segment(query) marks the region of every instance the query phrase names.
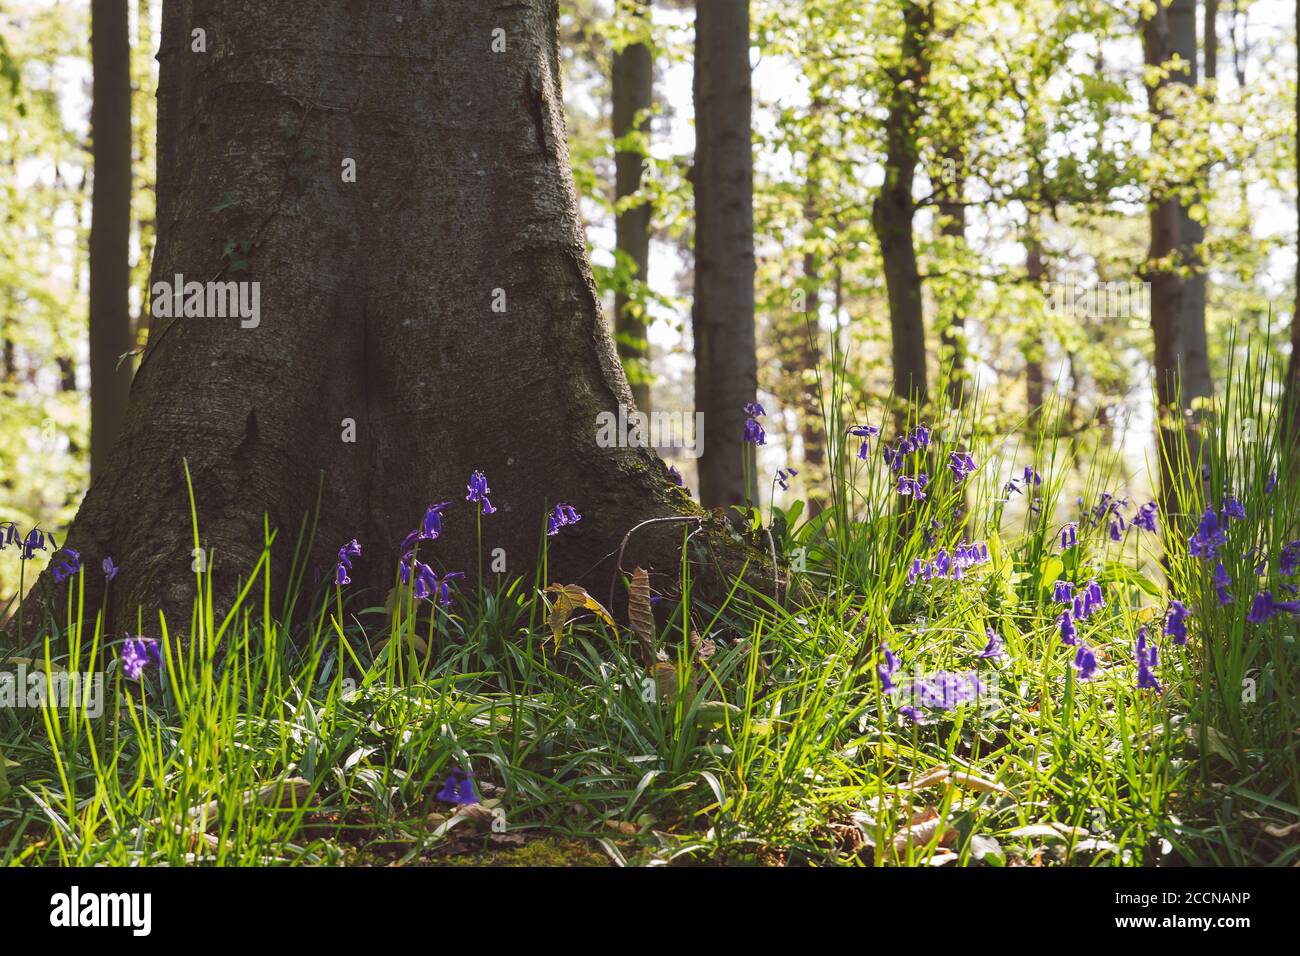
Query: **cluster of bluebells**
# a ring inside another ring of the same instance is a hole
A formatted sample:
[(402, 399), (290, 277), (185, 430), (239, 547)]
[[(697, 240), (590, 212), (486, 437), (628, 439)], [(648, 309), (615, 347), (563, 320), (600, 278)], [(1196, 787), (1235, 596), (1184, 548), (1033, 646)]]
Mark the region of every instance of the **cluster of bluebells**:
[(948, 464), (957, 482), (964, 482), (966, 478), (976, 470), (976, 462), (970, 453), (953, 451), (949, 456)]
[(1191, 615), (1190, 611), (1180, 600), (1171, 600), (1165, 616), (1162, 632), (1165, 636), (1171, 637), (1174, 643), (1179, 646), (1183, 646), (1187, 643), (1188, 637), (1186, 622)]
[(1247, 621), (1253, 623), (1260, 623), (1274, 617), (1283, 612), (1295, 615), (1300, 614), (1300, 601), (1294, 600), (1275, 601), (1271, 590), (1263, 590), (1255, 595), (1247, 614)]
[(775, 483), (784, 491), (788, 491), (789, 487), (788, 483), (790, 478), (797, 476), (798, 471), (792, 467), (787, 469), (778, 469), (775, 475)]
[(930, 428), (923, 424), (918, 424), (894, 446), (886, 445), (882, 446), (882, 455), (887, 465), (895, 472), (902, 471), (907, 456), (926, 450), (930, 446), (932, 432)]
[(945, 549), (940, 549), (933, 559), (923, 563), (920, 558), (915, 558), (908, 574), (909, 585), (919, 580), (931, 581), (937, 578), (959, 580), (963, 578), (966, 571), (989, 560), (990, 556), (986, 542), (958, 545), (951, 554)]
[(53, 570), (53, 576), (56, 584), (76, 575), (80, 572), (82, 565), (80, 553), (72, 548), (66, 547), (62, 550), (65, 559)]
[(1053, 587), (1053, 600), (1057, 603), (1068, 605), (1058, 616), (1057, 620), (1059, 636), (1064, 644), (1081, 647), (1077, 634), (1077, 623), (1087, 620), (1093, 613), (1106, 607), (1106, 602), (1100, 586), (1096, 580), (1092, 580), (1076, 591), (1074, 585), (1066, 581), (1058, 580)]
[(985, 634), (986, 632), (987, 642), (985, 647), (978, 656), (982, 659), (996, 659), (1005, 656), (1005, 652), (1003, 642), (1000, 636), (990, 627), (986, 627)]
[(11, 545), (18, 546), (20, 553), (20, 560), (29, 560), (33, 558), (36, 551), (43, 551), (48, 548), (54, 551), (57, 547), (53, 534), (39, 528), (33, 527), (26, 535), (22, 535), (16, 524), (12, 522), (0, 523), (0, 550)]
[[(1042, 476), (1031, 466), (1025, 466), (1019, 478), (1014, 477), (1008, 480), (1003, 491), (1009, 497), (1014, 494), (1022, 494), (1031, 493), (1041, 486), (1043, 481)], [(1041, 510), (1041, 498), (1037, 496), (1032, 496), (1029, 505), (1031, 512), (1038, 514)]]
[(485, 474), (481, 470), (477, 470), (472, 473), (467, 488), (468, 493), (466, 497), (467, 501), (479, 504), (481, 515), (492, 515), (496, 510), (487, 496), (491, 493)]
[(748, 443), (756, 445), (766, 445), (765, 431), (757, 419), (765, 416), (765, 411), (759, 402), (746, 403), (743, 410), (747, 417), (744, 425), (743, 440)]
[(1158, 664), (1159, 656), (1157, 647), (1154, 642), (1149, 642), (1146, 627), (1139, 627), (1137, 634), (1135, 648), (1135, 656), (1138, 670), (1137, 685), (1139, 689), (1150, 689), (1162, 694), (1162, 687), (1154, 673), (1154, 669)]
[(922, 708), (949, 711), (964, 703), (977, 699), (982, 689), (982, 685), (975, 672), (954, 672), (940, 671), (930, 675), (914, 679), (906, 691), (911, 703), (899, 707), (899, 712), (914, 722), (919, 722), (923, 719)]
[(152, 663), (160, 668), (162, 663), (158, 640), (142, 637), (132, 638), (128, 634), (119, 653), (119, 660), (124, 674), (132, 681), (139, 681), (145, 668)]
[(338, 550), (338, 561), (336, 565), (336, 584), (340, 586), (352, 583), (349, 574), (352, 568), (352, 559), (361, 555), (361, 547), (355, 538), (354, 538)]
[(547, 536), (556, 536), (562, 528), (577, 523), (583, 518), (572, 505), (560, 503), (556, 505), (548, 517), (548, 525)]
[(474, 785), (472, 774), (468, 771), (457, 768), (453, 768), (436, 796), (438, 800), (460, 805), (475, 804), (479, 802)]

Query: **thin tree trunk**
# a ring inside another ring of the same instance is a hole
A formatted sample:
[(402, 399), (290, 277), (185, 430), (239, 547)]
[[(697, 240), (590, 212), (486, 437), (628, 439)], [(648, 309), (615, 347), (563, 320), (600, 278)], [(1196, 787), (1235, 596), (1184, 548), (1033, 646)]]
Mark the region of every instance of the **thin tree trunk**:
[[(1288, 364), (1284, 411), (1284, 422), (1290, 426), (1292, 447), (1292, 461), (1300, 457), (1300, 197), (1297, 201), (1297, 257), (1296, 294), (1290, 331), (1291, 352)], [(1297, 137), (1296, 146), (1298, 161), (1297, 173), (1300, 178), (1300, 85), (1298, 85), (1295, 107), (1297, 123)], [(1297, 0), (1295, 10), (1298, 39), (1296, 52), (1300, 57), (1300, 0)]]
[(916, 127), (920, 116), (920, 94), (929, 72), (928, 44), (934, 24), (930, 5), (903, 0), (903, 26), (900, 62), (890, 72), (892, 86), (884, 132), (886, 149), (885, 180), (871, 210), (873, 225), (881, 247), (891, 323), (894, 389), (897, 400), (924, 403), (927, 397), (926, 349), (921, 287), (913, 234), (914, 200), (912, 191), (919, 150)]
[[(637, 42), (615, 51), (612, 60), (612, 128), (615, 139), (621, 139), (636, 130), (648, 131), (648, 124), (644, 118), (652, 103), (653, 87), (653, 61), (649, 45)], [(615, 336), (618, 353), (629, 376), (634, 401), (639, 411), (649, 412), (651, 408), (649, 353), (646, 317), (637, 312), (630, 296), (620, 289), (615, 296)], [(635, 265), (635, 279), (645, 281), (648, 273), (651, 207), (647, 202), (616, 213), (616, 249)], [(636, 193), (641, 186), (644, 157), (640, 151), (617, 150), (615, 154), (616, 179), (615, 202)], [(649, 0), (636, 0), (638, 17), (648, 17)]]
[(742, 464), (749, 450), (743, 441), (746, 404), (756, 400), (757, 368), (754, 319), (753, 170), (751, 132), (751, 80), (748, 0), (697, 0), (694, 89), (697, 142), (693, 178), (696, 201), (695, 260), (693, 323), (696, 366), (695, 377), (696, 410), (704, 415), (707, 436), (699, 462), (701, 503), (708, 509), (757, 499), (757, 482), (752, 467), (747, 489)]
[[(559, 501), (573, 504), (584, 519), (550, 540), (549, 579), (609, 587), (614, 553), (627, 530), (644, 519), (697, 513), (652, 450), (600, 441), (600, 418), (632, 400), (590, 274), (565, 139), (554, 0), (493, 4), (375, 0), (309, 18), (296, 6), (243, 0), (212, 4), (176, 0), (165, 5), (160, 54), (158, 234), (153, 280), (259, 282), (260, 320), (154, 317), (123, 431), (107, 469), (89, 490), (67, 539), (93, 570), (110, 554), (119, 566), (108, 629), (136, 628), (136, 607), (165, 609), (175, 631), (185, 631), (195, 586), (185, 460), (192, 478), (202, 547), (220, 605), (226, 605), (262, 551), (264, 515), (278, 536), (272, 552), (273, 581), (283, 586), (298, 530), (320, 493), (320, 513), (308, 562), (329, 576), (339, 547), (355, 537), (363, 544), (348, 595), (375, 605), (392, 584), (400, 543), (432, 502), (449, 500), (443, 534), (420, 552), (438, 570), (473, 572), (478, 547), (475, 515), (462, 492), (472, 469), (486, 471), (498, 513), (482, 518), (482, 554), (501, 549), (507, 576), (532, 574), (547, 511)], [(683, 526), (664, 523), (633, 536), (623, 562), (676, 575)], [(64, 596), (46, 572), (37, 589), (59, 608)], [(88, 573), (88, 608), (97, 607), (100, 575)], [(207, 53), (194, 53), (192, 29), (206, 30)], [(342, 163), (356, 160), (356, 183), (341, 180)], [(735, 552), (718, 549), (724, 572)]]
[(89, 311), (91, 419), (90, 468), (92, 482), (104, 473), (124, 420), (131, 380), (131, 365), (118, 360), (133, 347), (129, 297), (130, 276), (129, 247), (131, 212), (131, 98), (127, 0), (93, 0), (91, 42), (93, 77), (91, 128), (93, 140), (93, 200), (89, 247), (90, 274)]
[[(1025, 349), (1026, 371), (1026, 399), (1028, 410), (1028, 422), (1035, 423), (1041, 414), (1045, 397), (1044, 342), (1040, 331), (1035, 329)], [(1026, 275), (1030, 283), (1041, 288), (1045, 274), (1041, 242), (1037, 229), (1036, 218), (1031, 212), (1031, 220), (1025, 237)]]
[[(952, 240), (955, 248), (964, 248), (966, 239), (966, 207), (964, 201), (965, 157), (961, 144), (954, 143), (943, 149), (942, 162), (936, 178), (940, 235)], [(965, 316), (958, 305), (952, 309), (941, 332), (941, 358), (946, 374), (946, 393), (954, 408), (962, 406), (966, 399), (967, 383), (965, 331)]]

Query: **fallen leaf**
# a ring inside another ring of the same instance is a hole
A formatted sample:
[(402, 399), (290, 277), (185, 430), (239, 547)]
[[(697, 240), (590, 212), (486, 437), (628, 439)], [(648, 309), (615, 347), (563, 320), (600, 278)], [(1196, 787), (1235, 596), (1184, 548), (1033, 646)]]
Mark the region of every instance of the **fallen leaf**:
[(633, 571), (628, 600), (628, 616), (634, 633), (640, 646), (643, 662), (648, 668), (657, 659), (654, 650), (656, 634), (656, 629), (650, 597), (650, 590), (648, 573), (645, 569), (638, 567)]
[(563, 629), (572, 613), (578, 610), (590, 610), (597, 614), (611, 629), (616, 629), (612, 617), (606, 609), (581, 586), (556, 584), (548, 586), (545, 591), (557, 595), (549, 616), (549, 622), (557, 649), (562, 637)]
[(950, 779), (957, 784), (978, 791), (996, 793), (1000, 795), (1009, 796), (1011, 792), (1004, 785), (972, 774), (961, 772), (953, 772)]

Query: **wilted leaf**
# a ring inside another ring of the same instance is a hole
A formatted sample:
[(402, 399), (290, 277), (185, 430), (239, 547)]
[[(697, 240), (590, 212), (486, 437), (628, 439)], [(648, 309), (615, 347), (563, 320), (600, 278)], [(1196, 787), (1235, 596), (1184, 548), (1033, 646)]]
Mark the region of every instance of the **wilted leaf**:
[(985, 779), (972, 774), (961, 772), (953, 772), (950, 779), (957, 784), (976, 791), (996, 793), (1000, 795), (1009, 796), (1010, 792), (1005, 786), (995, 781)]
[(913, 779), (908, 785), (908, 789), (922, 789), (938, 785), (944, 782), (949, 778), (950, 772), (948, 768), (943, 766), (938, 766)]
[(659, 661), (650, 668), (657, 690), (659, 698), (664, 700), (671, 704), (675, 702), (678, 690), (678, 678), (675, 666), (671, 662)]
[(648, 573), (645, 569), (638, 567), (633, 571), (628, 600), (628, 614), (632, 628), (640, 646), (643, 661), (647, 667), (651, 666), (656, 656), (654, 650), (656, 630), (650, 598), (650, 590)]
[(938, 833), (940, 837), (940, 845), (950, 844), (955, 836), (955, 831), (947, 830), (942, 820), (934, 809), (928, 809), (909, 825), (897, 832), (893, 838), (893, 849), (898, 853), (904, 852), (909, 845), (916, 847), (927, 845)]
[[(1270, 836), (1277, 838), (1286, 838), (1295, 835), (1300, 834), (1300, 821), (1286, 826), (1268, 825), (1264, 826), (1264, 832)], [(0, 775), (0, 783), (3, 783), (2, 775)]]
[(691, 644), (697, 659), (701, 662), (707, 662), (714, 656), (717, 650), (716, 643), (710, 638), (705, 638), (701, 639), (698, 633), (692, 628), (690, 635)]
[(997, 839), (981, 834), (976, 834), (971, 837), (970, 847), (972, 856), (975, 860), (984, 862), (990, 865), (1001, 866), (1005, 865), (1005, 853)]
[(697, 709), (695, 721), (698, 726), (709, 729), (721, 727), (732, 718), (739, 720), (744, 713), (739, 706), (722, 701), (707, 701), (700, 704)]
[(545, 591), (556, 595), (549, 617), (549, 622), (557, 648), (562, 637), (564, 627), (572, 613), (579, 610), (591, 610), (607, 623), (611, 629), (615, 629), (614, 621), (608, 611), (581, 586), (556, 584), (547, 587)]

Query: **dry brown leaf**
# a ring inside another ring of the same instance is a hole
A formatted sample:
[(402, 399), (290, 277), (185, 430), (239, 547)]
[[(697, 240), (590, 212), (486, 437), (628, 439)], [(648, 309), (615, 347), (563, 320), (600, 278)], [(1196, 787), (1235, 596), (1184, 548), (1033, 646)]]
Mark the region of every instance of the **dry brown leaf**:
[(938, 785), (946, 781), (950, 775), (949, 767), (943, 766), (937, 766), (914, 778), (908, 785), (908, 789), (922, 789)]
[(660, 661), (655, 663), (650, 669), (660, 698), (673, 705), (677, 697), (678, 689), (678, 676), (676, 668), (672, 663)]
[(628, 615), (632, 628), (640, 646), (643, 662), (648, 668), (654, 663), (656, 655), (654, 650), (656, 630), (650, 598), (650, 589), (648, 573), (645, 569), (638, 567), (632, 572), (632, 577), (628, 600)]
[(716, 653), (717, 649), (716, 643), (710, 638), (705, 638), (701, 639), (697, 631), (692, 629), (690, 634), (691, 644), (697, 658), (700, 662), (705, 663), (711, 659)]
[(995, 793), (1005, 796), (1011, 795), (1009, 789), (1000, 783), (971, 774), (962, 772), (953, 772), (950, 779), (957, 784), (977, 791)]
[(1277, 838), (1286, 838), (1295, 835), (1300, 834), (1300, 821), (1286, 826), (1268, 825), (1264, 826), (1264, 832), (1270, 836)]
[(909, 846), (920, 847), (927, 845), (938, 833), (940, 846), (951, 845), (957, 833), (945, 827), (942, 820), (932, 807), (915, 815), (910, 825), (897, 832), (893, 838), (892, 844), (895, 853), (903, 853)]
[(556, 584), (546, 587), (546, 592), (556, 595), (549, 617), (553, 638), (557, 649), (563, 634), (563, 629), (572, 613), (579, 610), (590, 610), (607, 623), (611, 629), (615, 629), (614, 621), (607, 610), (581, 586)]

